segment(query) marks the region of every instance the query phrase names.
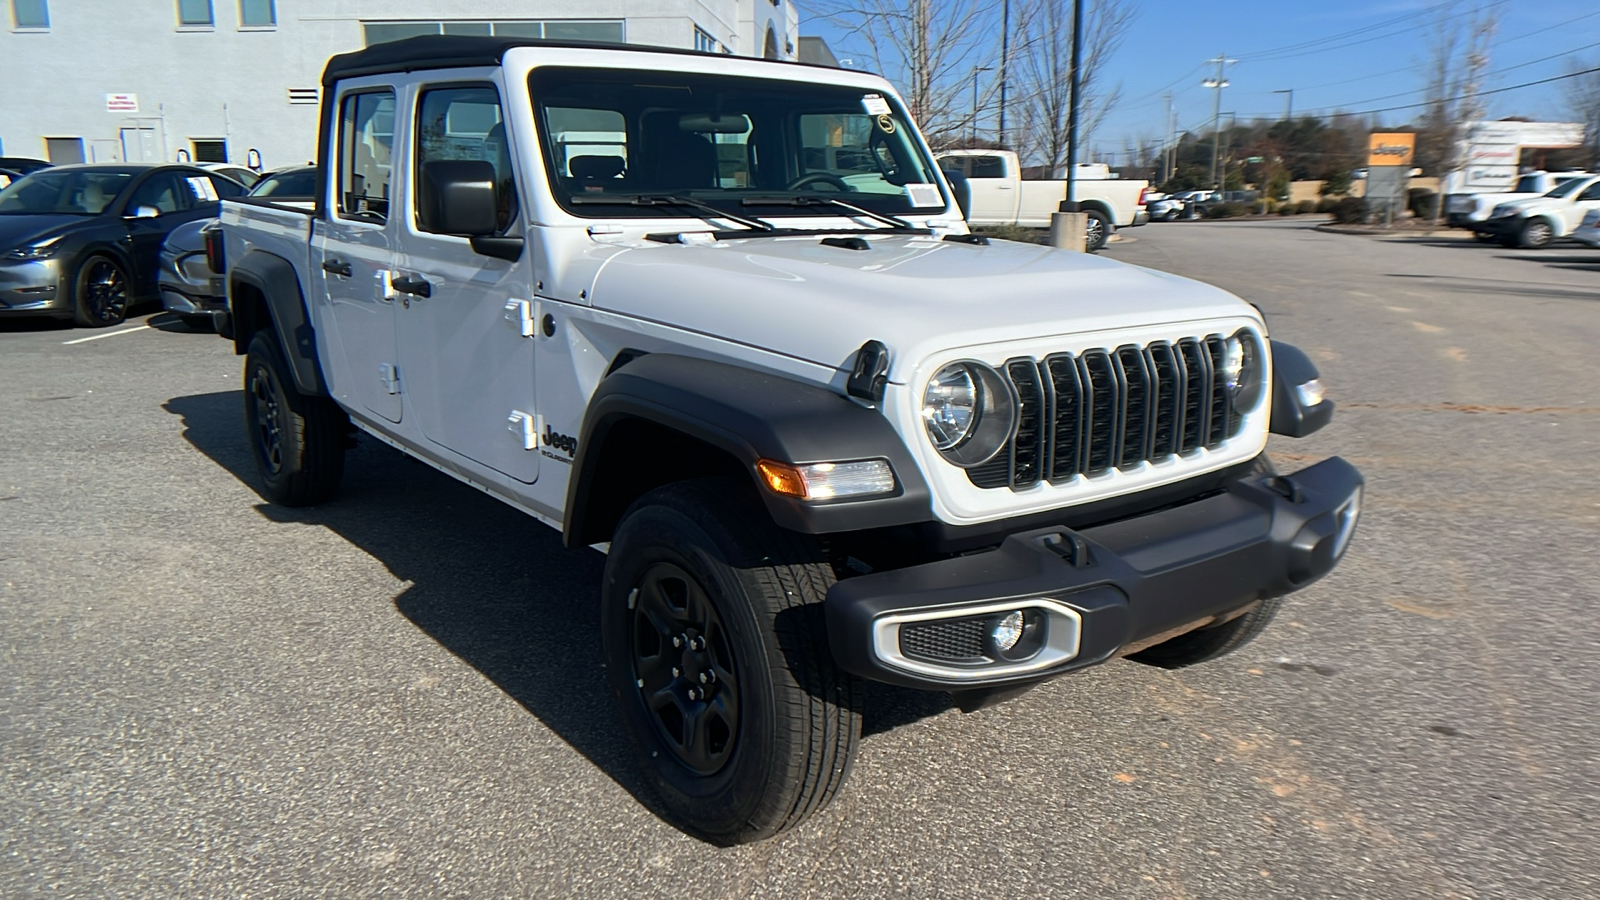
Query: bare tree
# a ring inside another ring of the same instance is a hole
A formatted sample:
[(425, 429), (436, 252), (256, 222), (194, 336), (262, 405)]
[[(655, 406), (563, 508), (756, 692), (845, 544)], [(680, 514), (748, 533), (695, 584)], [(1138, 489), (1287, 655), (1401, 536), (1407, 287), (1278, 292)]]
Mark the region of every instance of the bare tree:
[(877, 70), (900, 88), (913, 116), (935, 146), (948, 146), (960, 140), (963, 133), (971, 127), (977, 111), (987, 105), (994, 83), (976, 105), (970, 100), (976, 71), (998, 57), (998, 42), (991, 38), (997, 0), (816, 0), (811, 5), (819, 16), (829, 20), (848, 35), (845, 41), (861, 46)]
[[(1466, 165), (1468, 127), (1486, 115), (1486, 106), (1481, 95), (1489, 65), (1489, 51), (1503, 5), (1502, 0), (1457, 0), (1440, 9), (1428, 36), (1426, 69), (1425, 108), (1417, 151), (1418, 164), (1433, 169), (1443, 180)], [(1436, 199), (1435, 216), (1437, 220), (1443, 195), (1443, 190)]]
[[(1054, 170), (1067, 164), (1071, 92), (1072, 0), (1023, 0), (1017, 20), (1018, 40), (1013, 42), (1023, 128), (1018, 131), (1016, 144), (1020, 153)], [(1105, 87), (1101, 75), (1107, 62), (1119, 47), (1134, 14), (1124, 0), (1087, 0), (1080, 71), (1079, 144), (1087, 147), (1098, 124), (1120, 98), (1121, 84)]]
[(1584, 147), (1590, 156), (1589, 165), (1600, 165), (1600, 71), (1593, 71), (1600, 67), (1600, 59), (1584, 60), (1575, 58), (1569, 61), (1568, 71), (1572, 74), (1564, 83), (1563, 87), (1570, 114), (1585, 125)]

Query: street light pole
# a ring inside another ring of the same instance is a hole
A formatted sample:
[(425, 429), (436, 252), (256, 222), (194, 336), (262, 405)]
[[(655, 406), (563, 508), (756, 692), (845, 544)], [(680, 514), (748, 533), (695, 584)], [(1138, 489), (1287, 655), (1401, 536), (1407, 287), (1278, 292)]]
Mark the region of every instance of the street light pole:
[(1292, 121), (1292, 107), (1293, 89), (1286, 89), (1282, 90), (1276, 90), (1272, 93), (1286, 94), (1286, 105), (1284, 119), (1286, 121)]
[(976, 126), (979, 112), (978, 99), (978, 73), (991, 71), (993, 67), (980, 67), (974, 66), (972, 74), (972, 113), (969, 125), (969, 147), (975, 146), (976, 136)]
[(1076, 176), (1076, 167), (1078, 156), (1078, 134), (1081, 80), (1082, 0), (1073, 0), (1072, 44), (1070, 62), (1070, 89), (1068, 147), (1065, 202), (1061, 207), (1062, 211), (1077, 212), (1079, 208), (1075, 198)]
[(999, 100), (997, 140), (1002, 149), (1006, 146), (1006, 124), (1007, 88), (1009, 53), (1009, 0), (1003, 0), (1002, 44), (999, 74)]

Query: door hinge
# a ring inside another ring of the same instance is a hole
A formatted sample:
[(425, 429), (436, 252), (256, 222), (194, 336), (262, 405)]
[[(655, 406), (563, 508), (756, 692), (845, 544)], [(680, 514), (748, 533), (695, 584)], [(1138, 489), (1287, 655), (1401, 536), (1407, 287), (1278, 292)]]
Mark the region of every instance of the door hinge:
[(508, 416), (508, 430), (520, 437), (524, 450), (531, 451), (536, 450), (538, 446), (538, 430), (535, 415), (515, 410)]
[(380, 378), (388, 394), (400, 394), (400, 386), (397, 367), (390, 363), (380, 364)]
[(505, 319), (518, 327), (521, 336), (532, 338), (537, 337), (540, 308), (540, 303), (536, 301), (512, 299), (505, 304)]

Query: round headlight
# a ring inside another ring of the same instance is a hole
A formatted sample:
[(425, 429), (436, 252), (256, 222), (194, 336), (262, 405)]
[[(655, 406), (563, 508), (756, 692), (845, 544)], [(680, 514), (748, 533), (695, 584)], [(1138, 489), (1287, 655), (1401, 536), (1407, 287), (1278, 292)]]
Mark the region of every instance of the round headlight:
[(992, 459), (1010, 439), (1016, 423), (1016, 406), (1009, 385), (994, 368), (975, 362), (957, 362), (940, 368), (929, 381), (924, 392), (921, 413), (930, 441), (946, 460), (964, 468), (978, 466)]
[(1250, 330), (1241, 330), (1225, 341), (1223, 354), (1222, 371), (1230, 400), (1235, 410), (1242, 413), (1252, 410), (1261, 398), (1264, 381), (1261, 349), (1259, 339)]

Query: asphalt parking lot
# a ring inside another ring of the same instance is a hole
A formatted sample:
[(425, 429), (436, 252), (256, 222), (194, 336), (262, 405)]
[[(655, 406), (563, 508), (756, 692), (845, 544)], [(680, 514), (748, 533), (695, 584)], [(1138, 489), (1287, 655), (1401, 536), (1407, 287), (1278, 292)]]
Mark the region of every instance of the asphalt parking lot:
[(1326, 433), (1270, 447), (1287, 470), (1334, 453), (1356, 462), (1369, 481), (1362, 527), (1342, 568), (1292, 599), (1269, 634), (1230, 658), (1176, 673), (1120, 661), (1042, 686), (1009, 704), (964, 716), (940, 696), (874, 690), (856, 772), (836, 802), (793, 833), (759, 846), (713, 849), (662, 823), (642, 798), (602, 683), (594, 600), (602, 557), (564, 549), (545, 527), (368, 439), (351, 453), (343, 497), (325, 507), (292, 511), (266, 505), (253, 489), (237, 398), (240, 364), (225, 341), (147, 316), (103, 333), (0, 321), (0, 691), (0, 895), (12, 897), (1346, 897), (1600, 897), (1600, 569), (1594, 550), (1600, 519), (1600, 252), (1572, 245), (1526, 253), (1449, 240), (1391, 240), (1317, 233), (1305, 221), (1152, 224), (1106, 255), (1214, 282), (1262, 306), (1272, 331), (1315, 357), (1342, 410)]

